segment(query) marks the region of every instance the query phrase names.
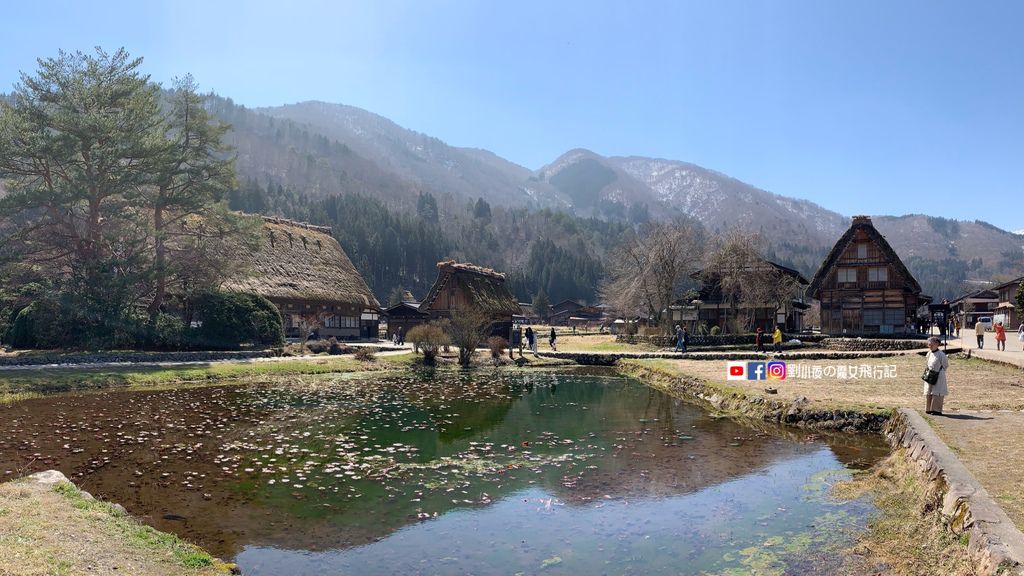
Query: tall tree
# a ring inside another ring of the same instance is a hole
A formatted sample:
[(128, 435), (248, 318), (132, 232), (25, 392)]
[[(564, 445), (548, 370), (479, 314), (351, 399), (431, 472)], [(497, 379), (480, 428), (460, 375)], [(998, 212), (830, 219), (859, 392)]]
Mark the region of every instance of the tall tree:
[[(177, 80), (170, 97), (170, 110), (164, 122), (161, 154), (155, 159), (154, 182), (147, 195), (148, 206), (152, 211), (154, 293), (148, 307), (150, 317), (155, 317), (165, 301), (168, 278), (176, 272), (175, 263), (182, 263), (171, 254), (172, 262), (168, 262), (169, 246), (173, 250), (172, 238), (193, 236), (201, 231), (213, 230), (215, 226), (182, 226), (183, 221), (191, 216), (202, 215), (208, 218), (230, 216), (225, 212), (212, 210), (228, 190), (236, 186), (233, 159), (226, 157), (228, 150), (222, 139), (230, 127), (222, 123), (213, 123), (204, 105), (204, 97), (198, 93), (196, 84), (191, 75)], [(192, 247), (187, 241), (178, 251), (190, 252)]]
[(550, 313), (550, 301), (545, 291), (542, 287), (539, 292), (534, 297), (532, 301), (534, 312), (540, 320), (545, 322), (549, 319)]
[(72, 286), (82, 330), (104, 325), (128, 313), (142, 295), (138, 289), (147, 271), (147, 226), (139, 217), (140, 194), (152, 181), (152, 159), (161, 152), (158, 89), (138, 69), (142, 59), (130, 57), (123, 48), (110, 55), (98, 47), (94, 54), (60, 52), (57, 58), (41, 59), (35, 76), (23, 74), (9, 105), (0, 105), (0, 179), (6, 183), (7, 195), (0, 200), (0, 214), (25, 221), (18, 232), (27, 250), (51, 262), (51, 268), (63, 270), (65, 284)]

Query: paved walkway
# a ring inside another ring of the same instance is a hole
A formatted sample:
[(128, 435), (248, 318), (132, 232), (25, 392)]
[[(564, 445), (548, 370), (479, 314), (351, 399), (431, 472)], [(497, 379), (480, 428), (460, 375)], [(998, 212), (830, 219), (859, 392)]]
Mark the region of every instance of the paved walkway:
[(976, 337), (974, 332), (961, 330), (961, 338), (953, 338), (949, 340), (950, 345), (956, 345), (970, 351), (971, 355), (985, 359), (1014, 364), (1024, 369), (1024, 345), (1017, 338), (1017, 330), (1007, 331), (1006, 351), (997, 350), (994, 332), (987, 332), (984, 341), (984, 348), (978, 349)]

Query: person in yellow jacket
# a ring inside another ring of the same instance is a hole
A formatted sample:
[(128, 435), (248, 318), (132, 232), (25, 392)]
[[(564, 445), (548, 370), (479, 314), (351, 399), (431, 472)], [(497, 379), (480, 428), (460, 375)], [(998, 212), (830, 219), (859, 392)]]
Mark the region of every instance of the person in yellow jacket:
[(772, 340), (775, 353), (781, 353), (782, 349), (781, 347), (783, 335), (780, 327), (776, 326), (775, 330), (772, 336)]

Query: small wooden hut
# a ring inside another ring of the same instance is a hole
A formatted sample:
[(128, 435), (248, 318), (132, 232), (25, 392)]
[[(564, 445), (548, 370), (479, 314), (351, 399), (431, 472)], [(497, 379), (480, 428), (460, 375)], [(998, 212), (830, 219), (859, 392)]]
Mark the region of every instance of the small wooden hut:
[(401, 329), (403, 336), (408, 334), (409, 330), (414, 327), (428, 322), (430, 318), (428, 314), (419, 311), (419, 307), (420, 303), (412, 301), (404, 301), (386, 309), (385, 314), (387, 321), (387, 338), (391, 339), (398, 330)]
[(450, 260), (437, 263), (438, 276), (430, 291), (419, 306), (419, 311), (428, 314), (431, 319), (450, 318), (461, 311), (477, 309), (486, 314), (492, 322), (491, 329), (492, 334), (500, 335), (507, 338), (512, 326), (512, 317), (521, 313), (520, 305), (505, 284), (505, 275), (491, 269), (470, 264)]
[(328, 228), (277, 218), (263, 217), (261, 244), (258, 250), (238, 250), (238, 258), (243, 261), (242, 272), (228, 279), (221, 287), (226, 290), (257, 293), (267, 298), (280, 308), (286, 337), (303, 337), (303, 331), (317, 334), (322, 338), (335, 337), (339, 339), (376, 339), (378, 335), (380, 305), (368, 286)]
[(851, 225), (831, 250), (816, 273), (808, 289), (809, 296), (820, 301), (821, 332), (831, 334), (881, 333), (904, 333), (913, 331), (912, 326), (918, 307), (929, 299), (921, 294), (921, 287), (887, 241), (877, 230), (868, 216), (854, 216)]

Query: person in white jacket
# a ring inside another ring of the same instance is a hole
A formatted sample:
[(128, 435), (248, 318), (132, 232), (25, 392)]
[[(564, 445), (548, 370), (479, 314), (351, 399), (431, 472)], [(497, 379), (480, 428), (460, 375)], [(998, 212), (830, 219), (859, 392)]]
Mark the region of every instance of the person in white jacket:
[(949, 363), (948, 358), (944, 352), (938, 349), (942, 341), (937, 337), (930, 337), (927, 342), (929, 349), (926, 358), (928, 369), (940, 372), (937, 381), (933, 384), (924, 383), (924, 392), (926, 399), (926, 414), (935, 415), (942, 415), (944, 399), (948, 393), (947, 374)]

